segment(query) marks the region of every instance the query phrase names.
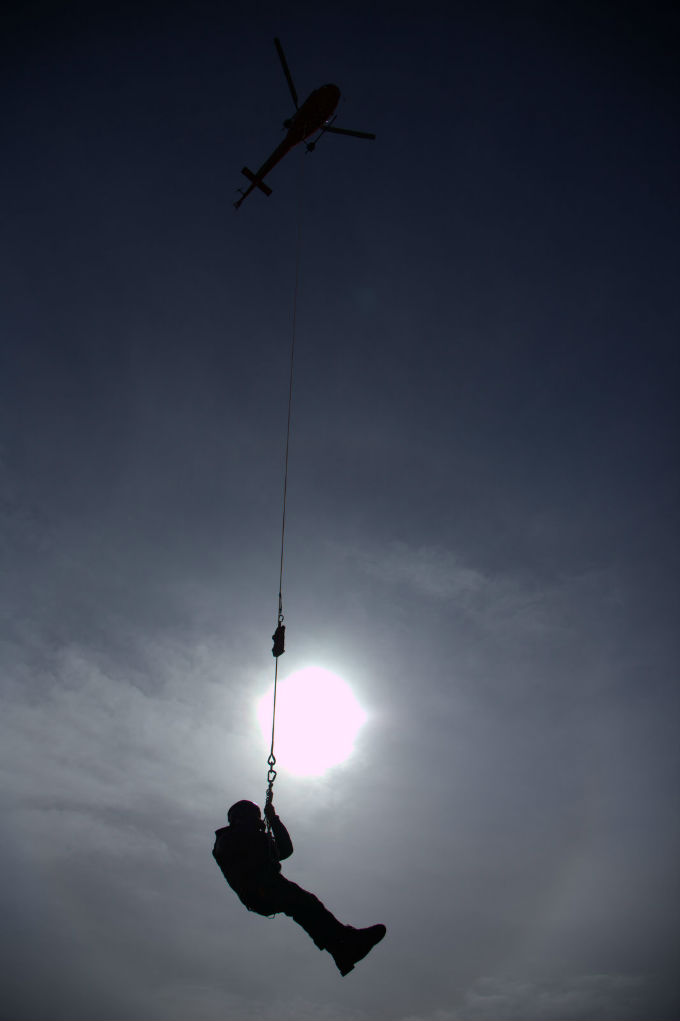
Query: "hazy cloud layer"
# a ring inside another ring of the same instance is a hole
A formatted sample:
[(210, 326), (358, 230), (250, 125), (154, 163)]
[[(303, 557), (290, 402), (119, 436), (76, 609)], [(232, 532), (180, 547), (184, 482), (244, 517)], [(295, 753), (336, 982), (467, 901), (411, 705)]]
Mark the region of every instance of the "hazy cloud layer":
[[(12, 1021), (134, 1021), (313, 1018), (353, 1021), (587, 1021), (678, 1017), (678, 748), (677, 365), (677, 140), (675, 135), (677, 23), (657, 9), (582, 4), (529, 11), (505, 4), (288, 10), (171, 3), (155, 8), (16, 6), (3, 20), (6, 114), (0, 376), (0, 892), (3, 1016)], [(387, 924), (388, 937), (345, 979), (292, 921), (247, 913), (211, 859), (213, 833), (236, 798), (264, 799), (267, 749), (254, 709), (274, 677), (270, 638), (277, 618), (282, 484), (298, 207), (302, 228), (283, 596), (288, 639), (280, 676), (315, 664), (343, 676), (368, 715), (351, 757), (319, 778), (294, 777), (280, 760), (275, 799), (296, 846), (284, 873), (319, 896), (348, 925)], [(272, 197), (255, 194), (234, 214), (228, 192), (279, 143), (290, 103), (272, 37), (282, 38), (301, 97), (325, 80), (341, 84), (338, 124), (378, 133), (376, 144), (326, 136), (311, 156), (296, 150), (272, 171)]]

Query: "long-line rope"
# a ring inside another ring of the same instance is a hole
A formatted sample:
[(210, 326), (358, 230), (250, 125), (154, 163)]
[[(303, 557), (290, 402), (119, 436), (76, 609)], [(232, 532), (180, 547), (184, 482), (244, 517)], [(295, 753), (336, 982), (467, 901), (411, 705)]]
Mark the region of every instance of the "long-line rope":
[[(295, 350), (302, 228), (302, 171), (303, 161), (300, 159), (300, 171), (298, 181), (298, 207), (296, 248), (291, 340), (289, 362), (288, 401), (284, 469), (279, 578), (277, 624), (273, 637), (274, 646), (272, 650), (275, 660), (272, 719), (271, 744), (268, 759), (267, 787), (265, 806), (271, 804), (273, 797), (273, 785), (277, 775), (275, 767), (276, 761), (274, 752), (278, 671), (278, 658), (284, 651), (285, 631), (282, 594), (283, 582), (288, 476)], [(271, 826), (267, 819), (267, 830), (271, 833)]]

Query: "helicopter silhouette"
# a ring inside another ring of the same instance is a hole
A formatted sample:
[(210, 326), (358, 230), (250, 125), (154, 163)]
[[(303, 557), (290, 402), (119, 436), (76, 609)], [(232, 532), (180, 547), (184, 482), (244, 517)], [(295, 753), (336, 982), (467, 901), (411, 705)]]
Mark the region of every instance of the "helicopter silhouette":
[[(238, 189), (242, 196), (233, 204), (237, 209), (256, 187), (268, 197), (273, 191), (264, 181), (265, 177), (295, 145), (305, 141), (306, 152), (312, 152), (323, 134), (330, 133), (374, 140), (377, 136), (372, 133), (340, 128), (332, 126), (337, 116), (333, 116), (341, 95), (340, 89), (333, 83), (326, 84), (312, 92), (301, 106), (299, 106), (297, 92), (279, 39), (275, 37), (274, 41), (296, 110), (295, 114), (282, 123), (287, 130), (287, 136), (255, 173), (245, 165), (241, 172), (251, 183), (247, 190)], [(309, 143), (305, 140), (319, 131), (319, 136)]]

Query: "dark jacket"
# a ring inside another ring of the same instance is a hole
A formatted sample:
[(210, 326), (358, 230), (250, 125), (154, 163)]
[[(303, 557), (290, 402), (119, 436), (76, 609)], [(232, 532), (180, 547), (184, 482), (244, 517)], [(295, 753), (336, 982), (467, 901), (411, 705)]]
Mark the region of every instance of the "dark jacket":
[(265, 824), (261, 821), (253, 825), (233, 824), (217, 830), (215, 843), (212, 853), (226, 880), (242, 899), (242, 895), (275, 879), (281, 868), (278, 862), (292, 856), (293, 846), (286, 828), (277, 815), (272, 822), (273, 840), (265, 831)]

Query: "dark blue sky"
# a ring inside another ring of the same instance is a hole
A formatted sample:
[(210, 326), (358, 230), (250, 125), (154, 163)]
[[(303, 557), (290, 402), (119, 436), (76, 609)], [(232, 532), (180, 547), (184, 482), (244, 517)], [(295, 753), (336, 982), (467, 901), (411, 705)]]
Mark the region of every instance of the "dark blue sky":
[[(389, 1018), (452, 1021), (462, 1018), (669, 1018), (677, 1016), (677, 751), (678, 17), (664, 4), (235, 5), (16, 4), (2, 14), (3, 160), (0, 460), (2, 495), (3, 899), (11, 977), (5, 1010), (12, 1018)], [(315, 782), (280, 772), (277, 801), (297, 849), (285, 873), (316, 892), (347, 923), (387, 923), (387, 940), (344, 981), (286, 918), (270, 923), (245, 913), (211, 862), (212, 832), (238, 797), (262, 798), (266, 770), (253, 707), (271, 679), (269, 637), (275, 617), (287, 376), (298, 223), (301, 244), (285, 586), (288, 673), (314, 663), (348, 679), (370, 716), (350, 761)], [(244, 164), (256, 169), (277, 145), (292, 105), (272, 41), (281, 37), (300, 98), (327, 80), (342, 88), (337, 125), (377, 132), (376, 142), (326, 136), (311, 156), (295, 150), (270, 174), (271, 198), (254, 193), (237, 213), (231, 208)]]

